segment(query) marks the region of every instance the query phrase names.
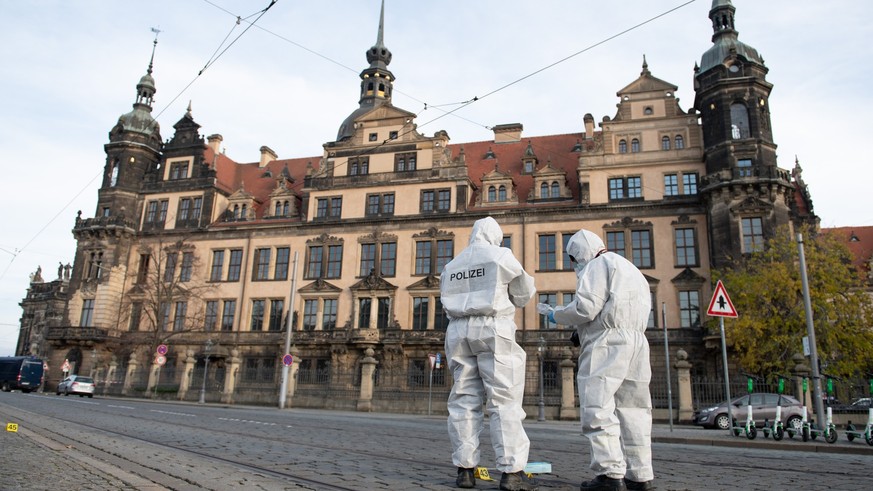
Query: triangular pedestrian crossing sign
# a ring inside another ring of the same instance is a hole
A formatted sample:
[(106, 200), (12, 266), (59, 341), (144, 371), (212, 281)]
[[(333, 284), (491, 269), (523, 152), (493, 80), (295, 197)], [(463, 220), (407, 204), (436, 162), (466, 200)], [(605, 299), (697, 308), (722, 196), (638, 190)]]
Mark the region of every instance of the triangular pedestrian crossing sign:
[(707, 315), (712, 316), (731, 317), (735, 318), (738, 317), (737, 311), (733, 305), (721, 280), (718, 280), (715, 290), (707, 311)]

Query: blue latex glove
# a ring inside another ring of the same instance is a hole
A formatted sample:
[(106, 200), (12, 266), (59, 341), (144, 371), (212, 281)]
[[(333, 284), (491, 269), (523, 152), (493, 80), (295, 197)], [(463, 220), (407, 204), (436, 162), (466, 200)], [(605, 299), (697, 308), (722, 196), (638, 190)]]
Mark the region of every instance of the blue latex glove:
[(552, 323), (558, 324), (556, 323), (554, 316), (554, 311), (550, 311), (548, 315), (548, 320)]

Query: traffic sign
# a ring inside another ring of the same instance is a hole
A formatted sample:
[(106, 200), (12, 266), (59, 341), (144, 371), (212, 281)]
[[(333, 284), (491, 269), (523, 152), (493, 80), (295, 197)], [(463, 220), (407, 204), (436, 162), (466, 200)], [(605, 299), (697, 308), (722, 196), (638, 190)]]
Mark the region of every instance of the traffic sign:
[(436, 359), (436, 355), (432, 354), (428, 354), (430, 365), (431, 370), (433, 370), (435, 363)]
[(707, 315), (711, 316), (730, 317), (736, 318), (738, 315), (736, 310), (732, 303), (722, 282), (719, 280), (717, 284), (707, 311)]
[(163, 366), (166, 362), (166, 357), (162, 355), (157, 355), (154, 360), (155, 364), (159, 366)]
[(69, 361), (67, 360), (69, 359), (65, 359), (62, 365), (62, 372), (68, 372), (71, 370), (71, 366)]
[(166, 355), (168, 352), (168, 346), (164, 344), (162, 344), (157, 347), (156, 351), (158, 355)]
[(290, 354), (285, 354), (282, 359), (283, 365), (286, 366), (290, 367), (293, 363), (293, 356)]

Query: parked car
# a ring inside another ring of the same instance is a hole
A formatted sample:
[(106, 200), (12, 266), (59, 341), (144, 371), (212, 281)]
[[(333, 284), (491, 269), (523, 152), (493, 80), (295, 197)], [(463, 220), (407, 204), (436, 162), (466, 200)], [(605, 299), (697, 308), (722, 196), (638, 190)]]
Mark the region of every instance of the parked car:
[(735, 398), (731, 401), (731, 413), (728, 412), (728, 406), (724, 403), (697, 411), (694, 418), (695, 424), (705, 427), (726, 430), (731, 427), (731, 415), (739, 424), (743, 424), (747, 417), (747, 409), (751, 397), (753, 417), (757, 426), (763, 425), (766, 419), (771, 424), (775, 419), (777, 405), (782, 407), (781, 417), (786, 428), (794, 428), (799, 431), (801, 427), (803, 408), (802, 404), (794, 397), (772, 393), (753, 393)]
[(89, 398), (93, 397), (95, 386), (93, 379), (90, 377), (75, 375), (70, 375), (59, 383), (56, 392), (57, 396), (62, 393), (66, 396), (71, 394), (80, 396), (81, 397), (88, 396)]
[(870, 408), (873, 404), (873, 398), (869, 397), (860, 398), (852, 402), (848, 407), (851, 410), (865, 410)]

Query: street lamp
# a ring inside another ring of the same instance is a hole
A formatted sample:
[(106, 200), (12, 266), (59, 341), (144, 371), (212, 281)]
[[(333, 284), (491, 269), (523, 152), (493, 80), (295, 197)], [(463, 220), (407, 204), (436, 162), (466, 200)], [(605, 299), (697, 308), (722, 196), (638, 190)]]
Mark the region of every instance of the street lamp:
[(539, 338), (538, 348), (539, 368), (539, 390), (538, 413), (537, 421), (545, 421), (544, 408), (544, 354), (546, 345), (546, 341), (542, 335)]
[(208, 371), (209, 353), (212, 347), (212, 343), (211, 339), (207, 339), (205, 345), (204, 349), (205, 357), (205, 361), (202, 384), (200, 392), (199, 403), (204, 405), (205, 401), (206, 382)]

